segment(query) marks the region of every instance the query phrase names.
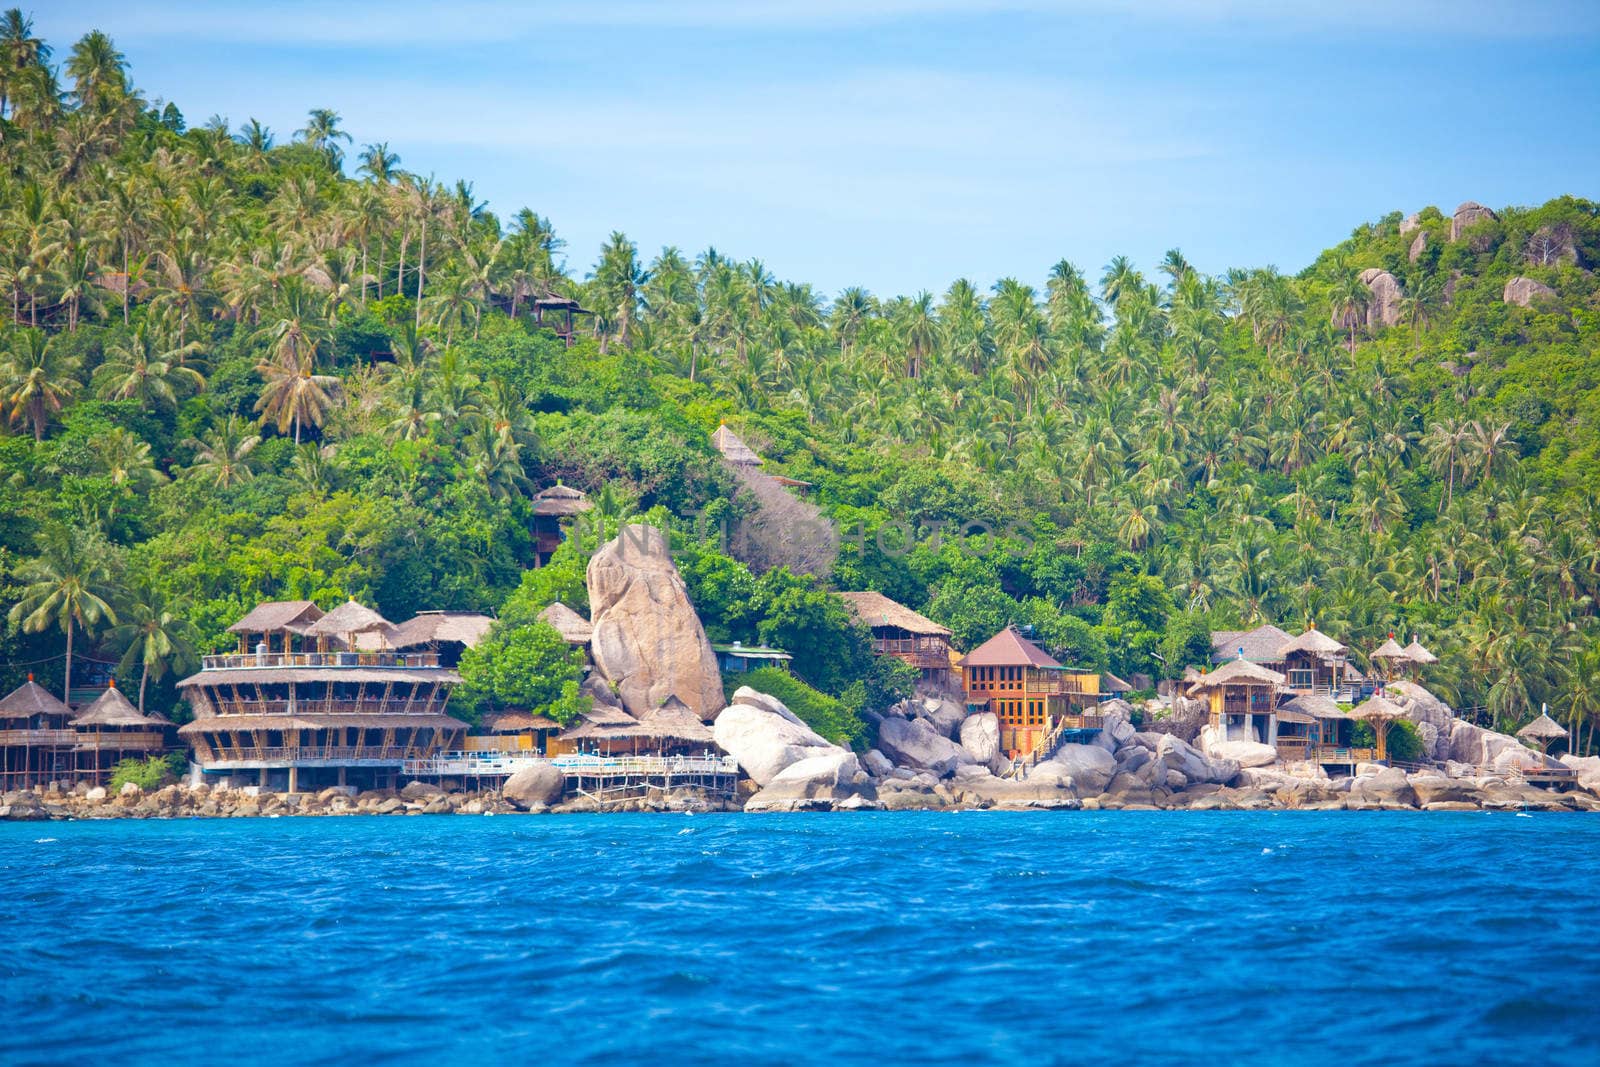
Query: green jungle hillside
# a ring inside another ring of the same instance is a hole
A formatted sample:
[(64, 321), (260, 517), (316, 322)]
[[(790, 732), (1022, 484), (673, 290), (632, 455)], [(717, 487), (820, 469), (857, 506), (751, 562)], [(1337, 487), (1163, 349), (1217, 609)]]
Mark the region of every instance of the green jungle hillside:
[[(949, 625), (966, 648), (1008, 623), (1028, 624), (1063, 661), (1160, 678), (1207, 657), (1210, 630), (1315, 623), (1360, 650), (1414, 634), (1442, 657), (1428, 682), (1453, 704), (1508, 725), (1550, 709), (1591, 734), (1600, 703), (1596, 497), (1600, 490), (1600, 204), (1568, 196), (1540, 206), (1390, 215), (1362, 225), (1296, 275), (1267, 266), (1206, 276), (1174, 249), (1156, 266), (1054, 264), (1041, 281), (956, 279), (939, 294), (822, 293), (716, 249), (643, 251), (615, 232), (592, 263), (568, 263), (553, 223), (530, 209), (501, 219), (475, 201), (471, 184), (413, 174), (386, 144), (353, 145), (334, 110), (315, 110), (296, 131), (186, 116), (137, 89), (115, 44), (100, 32), (54, 50), (13, 10), (0, 26), (0, 609), (0, 691), (30, 672), (59, 687), (69, 648), (79, 664), (108, 664), (155, 709), (185, 716), (173, 686), (193, 652), (231, 645), (224, 628), (259, 599), (359, 597), (395, 620), (425, 608), (480, 610), (522, 619), (556, 598), (583, 609), (582, 565), (600, 533), (635, 515), (671, 528), (680, 567), (713, 638), (783, 645), (806, 681), (855, 712), (904, 690), (904, 679), (875, 666), (834, 590), (876, 589)], [(558, 480), (590, 494), (596, 522), (534, 572), (530, 497)], [(762, 470), (811, 484), (780, 492), (723, 464), (709, 437), (724, 422), (767, 461)], [(534, 320), (535, 301), (558, 295), (592, 309), (572, 347)], [(838, 526), (836, 539), (785, 537), (816, 509)]]

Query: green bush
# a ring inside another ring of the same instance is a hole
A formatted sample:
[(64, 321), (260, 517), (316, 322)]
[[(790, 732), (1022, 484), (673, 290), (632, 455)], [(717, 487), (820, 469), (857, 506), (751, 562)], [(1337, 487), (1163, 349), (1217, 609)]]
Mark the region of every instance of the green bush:
[(114, 793), (120, 791), (125, 784), (131, 782), (147, 792), (176, 782), (187, 762), (181, 754), (174, 753), (163, 756), (153, 756), (142, 760), (134, 758), (123, 759), (114, 767), (110, 783), (110, 790)]
[(798, 678), (778, 668), (760, 668), (746, 673), (724, 675), (724, 685), (731, 699), (731, 692), (740, 686), (747, 686), (777, 699), (820, 735), (837, 744), (860, 750), (866, 748), (868, 733), (867, 723), (854, 708), (840, 700), (814, 689)]

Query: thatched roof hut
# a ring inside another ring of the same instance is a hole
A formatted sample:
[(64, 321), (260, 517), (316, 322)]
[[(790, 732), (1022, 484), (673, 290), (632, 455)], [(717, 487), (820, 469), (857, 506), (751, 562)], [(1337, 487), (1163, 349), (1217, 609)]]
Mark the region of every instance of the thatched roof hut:
[(637, 719), (617, 709), (597, 704), (584, 718), (584, 722), (561, 734), (562, 740), (620, 742), (628, 741), (657, 745), (676, 742), (697, 745), (714, 744), (713, 733), (690, 709), (675, 697), (670, 697), (661, 707), (651, 709)]
[(539, 613), (538, 618), (556, 629), (567, 643), (580, 646), (587, 646), (592, 639), (593, 631), (591, 622), (563, 603), (556, 601)]
[(1400, 707), (1379, 694), (1375, 694), (1355, 707), (1350, 713), (1350, 718), (1371, 723), (1376, 727), (1380, 724), (1394, 721), (1405, 717), (1405, 713)]
[(889, 627), (901, 629), (913, 634), (935, 636), (950, 637), (952, 631), (915, 611), (875, 591), (857, 591), (837, 594), (844, 600), (858, 620), (867, 627)]
[(722, 423), (712, 435), (712, 443), (727, 462), (740, 466), (758, 466), (764, 463), (761, 457)]
[(1540, 715), (1531, 722), (1517, 731), (1517, 737), (1534, 742), (1543, 753), (1552, 741), (1569, 737), (1569, 731), (1549, 716), (1546, 710), (1541, 710)]
[(560, 731), (563, 725), (548, 717), (525, 711), (510, 711), (487, 718), (484, 722), (484, 729), (493, 734), (525, 733), (530, 731), (551, 730)]
[(491, 617), (477, 613), (431, 610), (420, 612), (409, 620), (394, 627), (387, 635), (377, 631), (359, 634), (356, 639), (356, 647), (363, 650), (376, 650), (385, 646), (390, 649), (402, 649), (442, 643), (454, 643), (473, 648), (484, 639), (494, 621)]
[(559, 483), (539, 492), (533, 498), (533, 514), (541, 516), (555, 516), (559, 517), (576, 515), (591, 510), (593, 504), (582, 491)]
[(379, 637), (381, 647), (386, 647), (396, 628), (376, 611), (359, 603), (352, 598), (306, 627), (304, 632), (306, 636), (322, 638), (344, 637), (350, 645), (354, 646), (356, 635), (373, 633)]
[(305, 600), (265, 602), (259, 604), (229, 628), (227, 632), (243, 635), (253, 634), (290, 633), (304, 635), (308, 627), (323, 617), (323, 613), (313, 601)]
[(1402, 650), (1412, 662), (1422, 665), (1437, 663), (1439, 658), (1426, 648), (1413, 636), (1411, 643)]
[(1284, 684), (1285, 675), (1244, 659), (1235, 659), (1202, 676), (1191, 685), (1189, 692), (1193, 695), (1198, 692), (1230, 685), (1257, 686), (1275, 686)]
[(37, 716), (52, 718), (66, 718), (72, 715), (69, 707), (35, 682), (33, 675), (29, 674), (27, 681), (0, 700), (0, 720), (32, 719)]
[(80, 729), (143, 727), (159, 729), (171, 725), (166, 720), (140, 713), (113, 684), (94, 701), (75, 716), (70, 723)]
[(1335, 656), (1346, 651), (1346, 646), (1316, 628), (1314, 624), (1303, 633), (1283, 645), (1279, 651), (1280, 659), (1296, 652), (1306, 652), (1321, 657)]
[(1247, 631), (1217, 631), (1212, 633), (1213, 661), (1219, 663), (1238, 658), (1242, 655), (1243, 659), (1260, 664), (1281, 663), (1283, 658), (1281, 652), (1283, 646), (1293, 640), (1290, 634), (1271, 624), (1266, 624)]
[(1406, 661), (1410, 659), (1407, 653), (1394, 639), (1392, 632), (1383, 644), (1373, 651), (1370, 658), (1374, 660)]
[(1317, 720), (1343, 720), (1351, 717), (1339, 707), (1336, 702), (1324, 695), (1307, 693), (1298, 695), (1287, 701), (1280, 708), (1280, 716), (1283, 710), (1295, 711)]

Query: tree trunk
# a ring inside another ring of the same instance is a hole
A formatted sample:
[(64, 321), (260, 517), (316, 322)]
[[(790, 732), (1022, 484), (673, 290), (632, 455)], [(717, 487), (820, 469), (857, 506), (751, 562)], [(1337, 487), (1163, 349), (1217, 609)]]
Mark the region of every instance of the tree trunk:
[(69, 616), (67, 628), (67, 643), (64, 669), (63, 696), (63, 702), (70, 707), (70, 697), (73, 651), (73, 627)]
[(129, 325), (129, 296), (131, 288), (131, 277), (129, 272), (130, 256), (128, 241), (124, 238), (123, 245), (123, 276), (122, 309), (125, 326)]
[(424, 221), (421, 227), (421, 232), (419, 242), (418, 271), (416, 305), (416, 327), (420, 329), (422, 313), (422, 305), (425, 269), (426, 245), (426, 226)]
[(145, 710), (146, 687), (149, 673), (148, 663), (147, 662), (142, 665), (138, 704), (138, 710), (142, 716)]

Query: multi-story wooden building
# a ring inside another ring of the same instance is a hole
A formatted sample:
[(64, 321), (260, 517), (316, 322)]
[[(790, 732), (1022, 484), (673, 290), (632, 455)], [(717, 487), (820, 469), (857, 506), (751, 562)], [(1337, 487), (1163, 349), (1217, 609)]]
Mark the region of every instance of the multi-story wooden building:
[(0, 789), (26, 788), (54, 781), (69, 781), (75, 778), (75, 750), (79, 736), (71, 725), (72, 713), (68, 706), (35, 682), (31, 673), (26, 683), (0, 700)]
[[(178, 683), (194, 709), (195, 719), (180, 730), (207, 779), (299, 791), (348, 784), (371, 788), (393, 785), (405, 760), (427, 758), (461, 748), (467, 725), (445, 714), (451, 689), (461, 681), (457, 673), (441, 665), (438, 650), (359, 649), (358, 644), (396, 632), (379, 614), (351, 601), (325, 616), (309, 601), (261, 604), (231, 628), (242, 639), (239, 653), (204, 656), (200, 672)], [(260, 639), (250, 651), (250, 638)], [(431, 624), (418, 630), (437, 631)]]
[(959, 661), (969, 713), (991, 711), (998, 717), (1001, 749), (1010, 759), (1033, 752), (1048, 741), (1070, 731), (1092, 732), (1100, 728), (1102, 719), (1094, 710), (1099, 694), (1099, 674), (1095, 671), (1065, 667), (1012, 627), (1007, 627)]
[(1303, 633), (1286, 643), (1280, 651), (1286, 690), (1296, 694), (1321, 694), (1336, 696), (1346, 689), (1347, 647), (1316, 628), (1314, 624)]
[(532, 507), (533, 515), (532, 531), (535, 551), (535, 566), (543, 566), (547, 564), (566, 536), (563, 521), (592, 510), (592, 503), (582, 491), (558, 483), (534, 495)]
[(859, 622), (871, 631), (874, 651), (880, 655), (892, 656), (918, 669), (924, 681), (943, 682), (950, 679), (952, 663), (950, 639), (952, 631), (875, 591), (839, 593)]
[(1242, 653), (1239, 657), (1200, 677), (1190, 686), (1189, 695), (1208, 700), (1210, 724), (1221, 741), (1243, 740), (1275, 746), (1277, 734), (1276, 706), (1278, 695), (1285, 680), (1283, 675), (1244, 658)]

